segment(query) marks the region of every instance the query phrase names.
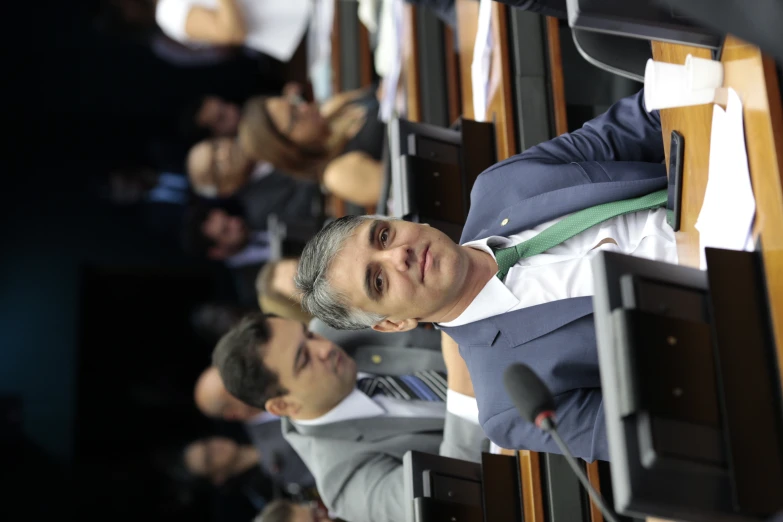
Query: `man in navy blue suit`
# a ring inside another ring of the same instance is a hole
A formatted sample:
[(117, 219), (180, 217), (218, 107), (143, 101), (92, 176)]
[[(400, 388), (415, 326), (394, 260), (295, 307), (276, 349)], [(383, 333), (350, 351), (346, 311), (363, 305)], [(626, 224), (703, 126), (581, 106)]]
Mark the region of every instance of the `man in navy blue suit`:
[[(419, 321), (433, 322), (457, 343), (470, 371), (477, 402), (479, 422), (490, 439), (502, 447), (559, 452), (551, 437), (520, 418), (501, 385), (504, 368), (517, 361), (530, 365), (554, 393), (560, 431), (574, 454), (587, 460), (608, 459), (592, 309), (593, 280), (589, 261), (602, 249), (669, 262), (677, 262), (674, 233), (666, 223), (665, 210), (656, 205), (665, 200), (666, 173), (659, 115), (645, 111), (642, 92), (624, 99), (580, 129), (534, 147), (484, 171), (472, 188), (470, 212), (458, 246), (442, 233), (425, 225), (374, 216), (349, 217), (332, 223), (311, 240), (301, 257), (297, 283), (303, 294), (302, 306), (331, 326), (345, 330), (368, 326), (381, 331), (403, 331), (415, 327)], [(554, 234), (542, 232), (555, 226), (573, 231), (530, 257), (509, 259), (500, 250)], [(600, 219), (593, 227), (579, 210), (612, 207), (623, 200), (633, 201), (630, 213)], [(635, 204), (652, 196), (659, 202), (643, 209)]]

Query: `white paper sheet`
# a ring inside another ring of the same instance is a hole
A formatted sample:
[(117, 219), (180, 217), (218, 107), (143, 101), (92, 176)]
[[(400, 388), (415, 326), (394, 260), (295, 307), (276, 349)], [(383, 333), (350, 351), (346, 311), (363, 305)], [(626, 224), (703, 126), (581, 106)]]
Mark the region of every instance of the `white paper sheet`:
[[(384, 6), (391, 3), (391, 27), (382, 20), (380, 31), (380, 42), (387, 42), (388, 52), (383, 58), (385, 63), (382, 69), (388, 72), (383, 76), (384, 86), (384, 92), (379, 107), (379, 119), (387, 124), (394, 115), (397, 98), (397, 92), (401, 73), (403, 54), (403, 0), (384, 0)], [(379, 54), (376, 50), (376, 60)]]
[(324, 101), (332, 96), (331, 77), (331, 38), (334, 14), (334, 0), (314, 0), (313, 5), (313, 10), (308, 33), (308, 75), (313, 87), (314, 98), (318, 101)]
[(753, 242), (750, 237), (755, 211), (755, 200), (751, 184), (745, 142), (741, 99), (733, 89), (728, 89), (727, 107), (725, 111), (718, 105), (714, 105), (710, 148), (708, 180), (703, 204), (695, 226), (700, 235), (700, 267), (706, 269), (705, 247), (714, 247), (735, 250), (753, 250)]
[(487, 108), (491, 60), (491, 52), (493, 44), (491, 26), (492, 0), (480, 0), (478, 24), (471, 68), (471, 77), (473, 100), (474, 117), (476, 121), (485, 121)]

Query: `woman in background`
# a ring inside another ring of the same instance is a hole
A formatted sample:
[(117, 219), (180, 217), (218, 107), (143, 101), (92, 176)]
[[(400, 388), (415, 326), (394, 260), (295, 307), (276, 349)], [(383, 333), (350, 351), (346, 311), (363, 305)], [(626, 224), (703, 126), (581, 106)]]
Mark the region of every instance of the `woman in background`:
[(139, 30), (152, 28), (156, 22), (164, 34), (173, 40), (192, 48), (223, 46), (243, 46), (265, 54), (282, 62), (288, 62), (300, 44), (307, 29), (312, 8), (311, 0), (262, 1), (258, 0), (107, 0), (108, 5), (126, 26)]
[(383, 174), (381, 161), (385, 135), (385, 124), (377, 118), (379, 104), (374, 87), (340, 94), (332, 98), (320, 106), (296, 96), (258, 97), (250, 99), (245, 105), (239, 127), (239, 142), (245, 154), (258, 161), (266, 161), (283, 171), (297, 176), (320, 181), (329, 192), (347, 201), (364, 206), (376, 204), (381, 191)]
[(266, 263), (260, 270), (256, 279), (256, 289), (259, 306), (265, 313), (270, 313), (288, 319), (299, 321), (305, 324), (309, 323), (312, 317), (302, 309), (298, 297), (298, 291), (293, 283), (298, 263), (298, 258), (290, 258)]

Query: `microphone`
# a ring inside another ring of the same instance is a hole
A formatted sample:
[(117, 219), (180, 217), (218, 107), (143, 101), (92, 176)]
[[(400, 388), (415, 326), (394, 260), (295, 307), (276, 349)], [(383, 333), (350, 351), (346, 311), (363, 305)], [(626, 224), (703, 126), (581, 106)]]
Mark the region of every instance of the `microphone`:
[(505, 370), (503, 378), (505, 388), (515, 407), (523, 418), (550, 434), (582, 485), (608, 522), (618, 522), (616, 517), (606, 504), (602, 496), (593, 488), (584, 472), (557, 431), (555, 415), (555, 404), (552, 394), (534, 371), (527, 365), (517, 363), (510, 366)]

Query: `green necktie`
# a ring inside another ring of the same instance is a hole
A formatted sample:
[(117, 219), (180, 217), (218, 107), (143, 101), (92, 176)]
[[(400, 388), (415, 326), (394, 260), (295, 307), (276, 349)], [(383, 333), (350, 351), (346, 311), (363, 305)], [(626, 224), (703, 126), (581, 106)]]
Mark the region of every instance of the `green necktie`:
[(510, 269), (521, 259), (533, 256), (544, 252), (560, 244), (586, 230), (598, 224), (615, 217), (629, 213), (655, 208), (665, 205), (667, 200), (667, 190), (663, 189), (641, 197), (602, 204), (578, 211), (561, 220), (528, 240), (512, 247), (492, 249), (495, 254), (499, 269), (497, 275), (502, 282)]

